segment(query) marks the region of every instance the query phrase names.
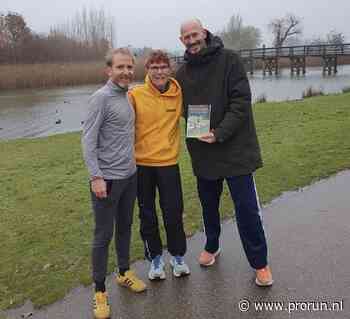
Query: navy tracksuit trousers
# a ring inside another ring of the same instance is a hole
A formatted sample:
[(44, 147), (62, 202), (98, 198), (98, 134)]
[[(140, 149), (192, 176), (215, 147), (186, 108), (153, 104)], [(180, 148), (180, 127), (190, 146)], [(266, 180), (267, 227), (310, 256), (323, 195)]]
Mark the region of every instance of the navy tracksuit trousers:
[[(244, 250), (247, 257), (248, 261), (252, 268), (257, 269), (264, 268), (267, 264), (267, 246), (263, 227), (260, 212), (260, 207), (256, 191), (254, 179), (252, 174), (247, 175), (228, 177), (226, 179), (235, 208), (238, 229)], [(208, 180), (197, 176), (197, 186), (200, 200), (202, 207), (202, 211), (206, 237), (206, 241), (205, 250), (211, 253), (216, 252), (219, 248), (219, 238), (221, 229), (220, 222), (219, 205), (223, 187), (223, 179), (213, 180)]]

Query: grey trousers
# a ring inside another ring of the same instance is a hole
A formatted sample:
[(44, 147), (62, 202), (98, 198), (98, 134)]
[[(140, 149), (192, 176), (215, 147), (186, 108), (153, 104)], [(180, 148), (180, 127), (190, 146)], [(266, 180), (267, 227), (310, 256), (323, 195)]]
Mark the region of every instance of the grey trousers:
[(133, 219), (133, 213), (137, 189), (137, 173), (127, 179), (117, 180), (106, 180), (107, 186), (107, 198), (101, 199), (97, 198), (91, 190), (91, 195), (95, 224), (94, 235), (92, 249), (92, 263), (93, 279), (100, 282), (104, 280), (107, 272), (108, 252), (110, 243), (114, 233), (115, 245), (118, 269), (129, 269), (129, 256), (130, 248), (131, 230)]

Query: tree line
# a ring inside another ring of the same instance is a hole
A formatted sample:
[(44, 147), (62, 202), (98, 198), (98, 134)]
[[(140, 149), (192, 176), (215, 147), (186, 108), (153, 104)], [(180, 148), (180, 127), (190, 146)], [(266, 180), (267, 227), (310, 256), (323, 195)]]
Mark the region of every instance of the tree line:
[[(303, 39), (303, 19), (291, 13), (289, 13), (284, 16), (275, 18), (268, 23), (267, 28), (272, 37), (272, 46), (277, 48), (282, 46), (305, 45), (317, 45), (330, 44), (339, 45), (345, 43), (345, 37), (343, 33), (335, 30), (332, 30), (324, 36), (319, 36), (309, 39)], [(225, 27), (217, 33), (223, 40), (226, 47), (237, 50), (244, 49), (253, 49), (259, 47), (262, 43), (261, 30), (253, 26), (243, 24), (242, 16), (237, 15), (233, 15)]]
[[(65, 23), (51, 27), (49, 34), (38, 34), (29, 28), (23, 16), (14, 12), (0, 13), (0, 64), (34, 63), (53, 62), (81, 62), (101, 60), (109, 48), (116, 46), (116, 36), (114, 19), (102, 9), (83, 9), (77, 12), (73, 18)], [(345, 42), (345, 37), (343, 33), (332, 30), (324, 37), (320, 36), (312, 39), (306, 40), (302, 38), (303, 29), (302, 18), (290, 13), (284, 16), (273, 19), (268, 23), (267, 27), (273, 38), (273, 47), (280, 47), (287, 45), (312, 44), (341, 44)], [(262, 43), (262, 33), (260, 29), (249, 25), (244, 25), (242, 17), (238, 15), (232, 15), (227, 24), (220, 30), (216, 32), (223, 40), (226, 47), (236, 50), (258, 48)], [(138, 55), (145, 55), (152, 48), (134, 48), (134, 52)]]
[(115, 24), (113, 18), (105, 13), (104, 9), (88, 9), (84, 8), (80, 12), (76, 13), (75, 17), (63, 24), (51, 27), (49, 34), (38, 34), (29, 28), (23, 16), (16, 12), (0, 13), (0, 63), (5, 64), (29, 63), (90, 61), (99, 60), (103, 57), (108, 49), (114, 45), (115, 39)]

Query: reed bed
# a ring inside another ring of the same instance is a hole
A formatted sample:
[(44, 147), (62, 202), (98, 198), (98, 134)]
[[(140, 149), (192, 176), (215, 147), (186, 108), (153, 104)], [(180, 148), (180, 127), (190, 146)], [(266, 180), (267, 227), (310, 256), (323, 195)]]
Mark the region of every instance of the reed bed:
[[(71, 86), (103, 83), (108, 79), (105, 70), (105, 64), (101, 61), (95, 61), (97, 62), (75, 63), (59, 63), (37, 64), (5, 65), (0, 65), (0, 90), (11, 89), (49, 88), (54, 87)], [(144, 71), (143, 60), (138, 59), (135, 68), (135, 81), (141, 81), (144, 79)]]

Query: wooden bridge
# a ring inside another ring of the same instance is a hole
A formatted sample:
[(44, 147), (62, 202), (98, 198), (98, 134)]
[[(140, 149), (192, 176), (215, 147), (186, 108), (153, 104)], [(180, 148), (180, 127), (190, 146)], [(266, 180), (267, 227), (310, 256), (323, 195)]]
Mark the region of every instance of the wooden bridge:
[[(261, 63), (263, 75), (269, 74), (270, 75), (278, 75), (280, 67), (279, 65), (280, 59), (290, 59), (290, 70), (292, 75), (306, 74), (306, 57), (316, 57), (322, 59), (322, 63), (323, 75), (337, 74), (338, 58), (341, 56), (350, 56), (350, 43), (335, 45), (331, 44), (323, 45), (304, 45), (300, 46), (272, 47), (268, 48), (264, 47), (256, 49), (243, 49), (238, 51), (245, 65), (247, 72), (253, 74), (257, 63)], [(179, 63), (183, 63), (183, 57), (174, 57), (175, 62)]]

